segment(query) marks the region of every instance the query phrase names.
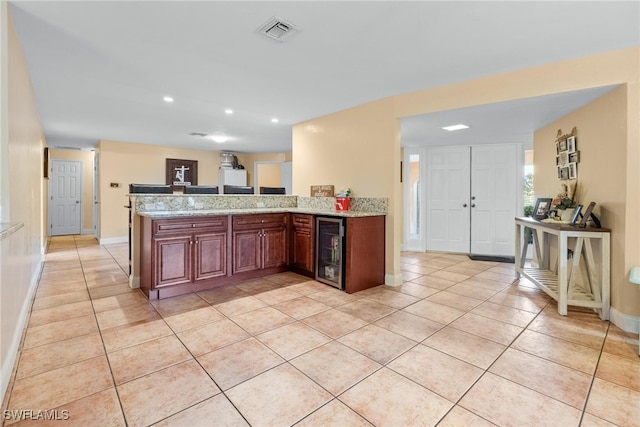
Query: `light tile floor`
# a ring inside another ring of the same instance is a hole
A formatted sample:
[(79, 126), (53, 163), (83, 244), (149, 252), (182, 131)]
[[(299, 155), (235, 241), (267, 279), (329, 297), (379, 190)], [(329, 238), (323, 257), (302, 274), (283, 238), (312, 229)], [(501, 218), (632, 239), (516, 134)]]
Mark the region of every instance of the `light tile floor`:
[[(149, 303), (140, 292), (127, 286), (127, 244), (99, 246), (91, 236), (52, 237), (13, 380), (2, 408), (17, 412), (4, 413), (4, 425), (187, 426), (291, 426), (423, 426), (571, 426), (640, 425), (640, 362), (637, 337), (601, 320), (591, 311), (572, 309), (566, 318), (557, 314), (556, 304), (527, 281), (514, 282), (513, 264), (470, 261), (466, 256), (429, 253), (402, 253), (403, 285), (395, 288), (381, 286), (351, 295), (295, 274), (285, 273), (240, 284)], [(55, 409), (61, 421), (14, 420), (11, 415)]]

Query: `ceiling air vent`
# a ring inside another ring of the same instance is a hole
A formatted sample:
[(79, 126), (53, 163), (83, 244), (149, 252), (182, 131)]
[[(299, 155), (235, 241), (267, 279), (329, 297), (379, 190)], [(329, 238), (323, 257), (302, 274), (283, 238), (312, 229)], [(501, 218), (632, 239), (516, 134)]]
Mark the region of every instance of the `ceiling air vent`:
[(196, 132), (192, 132), (188, 134), (191, 136), (194, 136), (205, 137), (209, 134), (206, 133)]
[(297, 27), (293, 24), (281, 18), (274, 16), (268, 21), (259, 28), (257, 31), (273, 39), (281, 42), (292, 35), (298, 31)]

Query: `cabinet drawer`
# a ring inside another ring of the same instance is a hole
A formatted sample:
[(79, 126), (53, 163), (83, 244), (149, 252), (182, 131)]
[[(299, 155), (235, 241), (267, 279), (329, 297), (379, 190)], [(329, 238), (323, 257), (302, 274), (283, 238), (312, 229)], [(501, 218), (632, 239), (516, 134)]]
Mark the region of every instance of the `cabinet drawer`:
[(287, 224), (287, 213), (278, 213), (276, 214), (264, 214), (242, 215), (234, 215), (232, 219), (232, 224), (234, 229), (260, 229), (266, 227), (281, 226)]
[(313, 215), (305, 214), (292, 214), (292, 221), (293, 225), (297, 228), (313, 228)]
[(226, 215), (223, 215), (193, 219), (195, 218), (182, 219), (160, 220), (155, 220), (153, 223), (153, 234), (162, 234), (180, 232), (191, 230), (198, 231), (205, 229), (211, 229), (222, 230), (227, 228), (228, 218)]

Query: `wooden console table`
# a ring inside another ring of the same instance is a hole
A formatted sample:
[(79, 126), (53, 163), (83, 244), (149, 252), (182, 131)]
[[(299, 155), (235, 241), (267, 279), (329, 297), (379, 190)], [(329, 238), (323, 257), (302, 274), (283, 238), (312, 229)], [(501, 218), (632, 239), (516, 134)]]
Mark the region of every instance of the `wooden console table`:
[[(603, 320), (609, 320), (610, 296), (610, 229), (588, 227), (584, 228), (563, 224), (541, 222), (528, 217), (519, 217), (515, 219), (516, 231), (516, 277), (524, 276), (558, 302), (558, 313), (567, 316), (567, 305), (594, 308)], [(525, 266), (528, 244), (531, 235), (533, 235), (533, 245), (539, 267)], [(557, 265), (550, 265), (550, 236), (557, 236)], [(581, 287), (576, 285), (576, 279), (580, 271), (580, 263), (584, 255), (586, 273)], [(573, 249), (573, 259), (569, 260), (568, 238), (575, 238), (575, 245)], [(596, 260), (591, 242), (600, 241), (600, 256)], [(572, 267), (570, 273), (568, 267), (571, 261)], [(541, 243), (538, 231), (542, 234)]]

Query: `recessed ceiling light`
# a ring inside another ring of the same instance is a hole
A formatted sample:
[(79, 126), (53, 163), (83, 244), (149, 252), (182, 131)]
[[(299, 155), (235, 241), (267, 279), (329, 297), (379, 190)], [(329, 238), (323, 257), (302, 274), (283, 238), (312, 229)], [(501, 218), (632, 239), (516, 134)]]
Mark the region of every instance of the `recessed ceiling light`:
[(469, 126), (462, 124), (455, 124), (457, 125), (445, 126), (447, 127), (442, 127), (443, 130), (452, 131), (460, 130), (469, 128)]
[(225, 109), (225, 113), (229, 115), (233, 114), (233, 110), (231, 109)]
[(163, 99), (165, 102), (170, 103), (174, 102), (174, 99), (173, 98), (169, 96), (165, 96)]
[(272, 118), (271, 121), (273, 123), (278, 123), (279, 121), (279, 119), (277, 118)]
[(228, 139), (228, 137), (224, 135), (212, 135), (208, 137), (217, 143), (223, 143), (227, 141)]

